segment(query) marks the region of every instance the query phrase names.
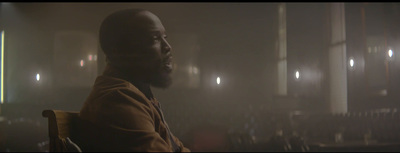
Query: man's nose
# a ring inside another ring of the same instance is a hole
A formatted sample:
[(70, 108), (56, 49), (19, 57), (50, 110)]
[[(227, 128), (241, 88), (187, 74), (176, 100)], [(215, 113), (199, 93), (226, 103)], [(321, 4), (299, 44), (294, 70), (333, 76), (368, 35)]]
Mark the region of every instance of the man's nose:
[(167, 40), (164, 39), (163, 42), (163, 49), (166, 53), (167, 52), (171, 51), (172, 47), (171, 46), (167, 41)]

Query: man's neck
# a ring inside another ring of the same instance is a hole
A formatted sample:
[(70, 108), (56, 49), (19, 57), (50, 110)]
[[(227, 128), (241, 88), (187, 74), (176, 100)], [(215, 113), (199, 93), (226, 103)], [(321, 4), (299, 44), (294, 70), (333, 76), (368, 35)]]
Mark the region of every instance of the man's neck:
[(141, 74), (137, 74), (139, 75), (137, 76), (131, 76), (109, 65), (107, 65), (104, 72), (103, 71), (103, 75), (108, 76), (109, 76), (125, 80), (129, 82), (140, 90), (149, 100), (153, 99), (153, 95), (150, 87), (150, 83), (148, 83), (142, 79), (139, 79), (144, 77), (139, 76)]

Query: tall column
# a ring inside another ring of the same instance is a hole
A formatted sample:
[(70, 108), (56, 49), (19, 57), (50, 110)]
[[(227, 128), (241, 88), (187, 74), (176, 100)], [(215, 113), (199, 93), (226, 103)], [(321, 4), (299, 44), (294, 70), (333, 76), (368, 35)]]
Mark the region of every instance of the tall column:
[(277, 89), (277, 94), (283, 96), (287, 95), (287, 36), (286, 31), (287, 33), (286, 26), (286, 4), (281, 2), (278, 6), (278, 38), (277, 47), (278, 51), (277, 76), (277, 82), (278, 80)]
[(335, 113), (342, 113), (347, 112), (347, 72), (346, 41), (345, 18), (345, 8), (344, 3), (331, 3), (329, 9), (330, 7), (330, 22), (331, 26), (329, 51), (328, 55), (329, 63), (329, 85), (330, 83), (329, 92), (330, 112)]

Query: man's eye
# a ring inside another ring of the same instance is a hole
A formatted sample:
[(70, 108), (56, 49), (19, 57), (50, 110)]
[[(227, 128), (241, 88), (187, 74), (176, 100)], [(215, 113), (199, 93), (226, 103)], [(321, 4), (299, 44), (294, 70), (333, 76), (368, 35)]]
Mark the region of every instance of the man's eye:
[(156, 41), (160, 41), (161, 39), (161, 37), (157, 36), (153, 36), (153, 40)]

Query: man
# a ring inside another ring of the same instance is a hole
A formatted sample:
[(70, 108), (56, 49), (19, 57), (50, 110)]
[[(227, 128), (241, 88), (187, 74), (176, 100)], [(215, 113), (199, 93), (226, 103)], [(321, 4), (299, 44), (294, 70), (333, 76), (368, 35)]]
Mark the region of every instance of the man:
[(140, 9), (128, 9), (115, 12), (105, 18), (101, 25), (99, 34), (100, 44), (107, 58), (107, 64), (103, 75), (97, 77), (92, 90), (89, 96), (85, 102), (80, 112), (80, 116), (82, 123), (80, 129), (82, 130), (77, 141), (83, 151), (129, 151), (152, 152), (187, 152), (191, 150), (184, 147), (180, 140), (173, 135), (164, 119), (159, 102), (153, 97), (150, 86), (166, 88), (171, 84), (171, 79), (170, 74), (172, 70), (171, 59), (172, 61), (171, 47), (166, 40), (166, 31), (159, 18), (149, 11)]

